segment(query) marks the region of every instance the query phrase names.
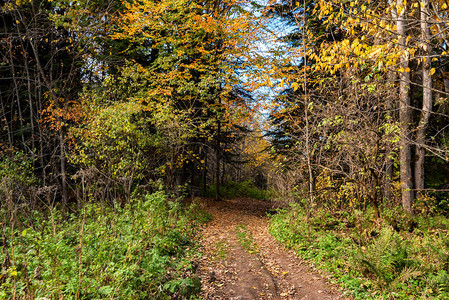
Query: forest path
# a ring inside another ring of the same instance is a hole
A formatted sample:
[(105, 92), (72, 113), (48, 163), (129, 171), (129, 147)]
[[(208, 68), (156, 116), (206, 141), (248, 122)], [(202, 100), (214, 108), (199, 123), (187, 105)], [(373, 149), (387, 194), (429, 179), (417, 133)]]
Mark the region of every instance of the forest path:
[(344, 299), (345, 297), (334, 288), (330, 288), (321, 276), (312, 272), (309, 266), (291, 251), (286, 250), (275, 241), (268, 231), (268, 218), (266, 214), (273, 206), (272, 202), (243, 198), (222, 201), (217, 201), (210, 199), (201, 199), (202, 208), (213, 216), (213, 221), (209, 222), (203, 232), (201, 242), (204, 248), (204, 255), (199, 264), (199, 273), (203, 286), (202, 295), (203, 299)]

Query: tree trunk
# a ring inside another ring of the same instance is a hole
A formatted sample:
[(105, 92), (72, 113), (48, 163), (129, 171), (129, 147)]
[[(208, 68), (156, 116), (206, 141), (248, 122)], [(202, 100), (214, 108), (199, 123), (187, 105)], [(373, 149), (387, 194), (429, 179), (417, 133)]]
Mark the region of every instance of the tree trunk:
[[(66, 176), (66, 163), (65, 150), (64, 131), (61, 124), (58, 133), (60, 152), (60, 165), (62, 193), (62, 203), (64, 210), (68, 202), (68, 192)], [(37, 48), (32, 40), (32, 37), (29, 37), (30, 44), (36, 61), (36, 65), (44, 83), (48, 89), (55, 106), (55, 107), (59, 108), (60, 106), (57, 96), (54, 92), (51, 79), (49, 80), (46, 75), (40, 61), (39, 54)], [(60, 125), (62, 122), (61, 118), (58, 114), (57, 121)]]
[(429, 0), (423, 0), (421, 10), (422, 47), (424, 54), (422, 67), (423, 89), (423, 99), (422, 110), (416, 138), (417, 146), (416, 151), (415, 174), (415, 189), (419, 191), (424, 189), (425, 181), (425, 173), (424, 166), (426, 149), (425, 151), (426, 133), (432, 109), (432, 75), (430, 74), (431, 68), (431, 62), (429, 44), (430, 40), (430, 32), (427, 20), (429, 16)]
[(309, 100), (307, 87), (307, 83), (308, 79), (307, 76), (307, 65), (306, 42), (306, 0), (303, 1), (302, 27), (303, 53), (304, 64), (303, 83), (304, 97), (304, 101), (305, 111), (304, 109), (305, 117), (305, 139), (306, 155), (308, 174), (308, 190), (310, 205), (312, 206), (314, 203), (314, 179), (312, 167), (312, 153), (310, 145), (310, 133), (309, 110)]
[(401, 136), (400, 147), (400, 176), (401, 184), (402, 204), (405, 211), (412, 213), (412, 205), (414, 196), (413, 189), (411, 158), (410, 133), (411, 110), (410, 107), (410, 82), (409, 61), (410, 55), (407, 50), (406, 41), (405, 22), (406, 10), (405, 3), (401, 0), (397, 0), (397, 6), (398, 10), (397, 17), (397, 32), (400, 49), (404, 52), (400, 58), (399, 66), (402, 70), (399, 74), (399, 116)]
[(66, 174), (66, 167), (65, 146), (65, 142), (64, 131), (61, 124), (61, 126), (59, 129), (60, 154), (60, 169), (61, 173), (62, 195), (62, 201), (63, 209), (66, 209), (68, 202), (68, 191)]
[(216, 191), (215, 200), (218, 201), (220, 200), (220, 140), (221, 128), (221, 124), (219, 120), (218, 121), (217, 133), (216, 142), (216, 179)]
[(207, 149), (206, 147), (203, 147), (203, 153), (204, 159), (203, 168), (203, 179), (202, 177), (203, 183), (202, 182), (203, 186), (202, 195), (203, 197), (206, 195), (207, 185), (207, 175), (208, 171), (207, 166), (208, 165), (207, 156), (208, 156)]
[[(386, 146), (385, 155), (385, 166), (384, 185), (383, 192), (384, 200), (388, 206), (391, 202), (392, 194), (391, 192), (393, 172), (393, 168), (394, 162), (391, 156), (393, 152), (393, 144), (388, 141)], [(386, 118), (388, 123), (392, 124), (393, 115), (392, 114), (393, 108), (394, 110), (393, 101), (396, 97), (396, 93), (395, 86), (396, 76), (394, 72), (390, 71), (388, 74), (388, 84), (387, 88), (389, 89), (388, 95), (386, 101)], [(387, 140), (391, 137), (386, 136)]]

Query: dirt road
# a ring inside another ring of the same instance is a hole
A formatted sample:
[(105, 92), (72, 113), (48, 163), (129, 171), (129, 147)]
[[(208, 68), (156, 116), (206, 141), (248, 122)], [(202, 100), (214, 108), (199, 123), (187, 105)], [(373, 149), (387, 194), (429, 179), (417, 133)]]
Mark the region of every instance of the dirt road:
[(345, 297), (333, 287), (329, 287), (321, 276), (311, 270), (306, 263), (297, 257), (290, 251), (283, 249), (268, 232), (268, 218), (266, 214), (274, 205), (269, 202), (241, 198), (225, 201), (216, 201), (209, 199), (201, 199), (203, 209), (213, 215), (213, 221), (208, 223), (203, 233), (202, 243), (205, 254), (199, 265), (199, 274), (203, 285), (202, 298), (207, 299), (345, 299)]

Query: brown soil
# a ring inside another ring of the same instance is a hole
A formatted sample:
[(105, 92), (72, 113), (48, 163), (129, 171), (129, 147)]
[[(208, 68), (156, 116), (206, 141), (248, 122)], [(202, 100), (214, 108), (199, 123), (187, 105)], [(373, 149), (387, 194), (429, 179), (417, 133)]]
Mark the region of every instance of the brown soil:
[(346, 299), (334, 286), (327, 284), (325, 279), (292, 252), (285, 249), (275, 241), (273, 237), (268, 233), (268, 218), (265, 213), (273, 208), (273, 203), (265, 201), (259, 201), (251, 199), (240, 198), (226, 201), (217, 201), (210, 199), (201, 199), (202, 207), (213, 216), (213, 221), (209, 222), (203, 232), (202, 243), (204, 250), (204, 255), (199, 264), (199, 274), (203, 286), (202, 295), (203, 299)]

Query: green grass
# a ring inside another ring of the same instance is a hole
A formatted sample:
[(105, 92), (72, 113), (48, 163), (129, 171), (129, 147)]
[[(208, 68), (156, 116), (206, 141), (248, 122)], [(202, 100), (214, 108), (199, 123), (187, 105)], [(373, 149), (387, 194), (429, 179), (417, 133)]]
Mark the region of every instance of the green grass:
[(240, 245), (244, 248), (250, 253), (258, 252), (257, 247), (253, 237), (249, 231), (248, 233), (247, 227), (244, 225), (238, 225), (235, 230), (237, 239)]
[(195, 210), (194, 206), (186, 207), (179, 201), (169, 201), (162, 191), (146, 196), (123, 208), (109, 209), (103, 210), (95, 204), (87, 205), (81, 214), (64, 217), (56, 210), (52, 210), (47, 216), (36, 212), (33, 220), (26, 227), (24, 224), (4, 225), (5, 241), (0, 257), (3, 267), (0, 278), (0, 298), (41, 298), (56, 299), (60, 298), (103, 299), (107, 298), (120, 299), (162, 299), (195, 297), (200, 292), (200, 280), (195, 275), (195, 256), (197, 252), (195, 241), (196, 229)]
[(447, 299), (449, 295), (449, 235), (448, 237), (449, 221), (446, 217), (421, 217), (411, 218), (397, 210), (383, 210), (384, 220), (374, 220), (372, 211), (363, 212), (327, 211), (318, 209), (311, 213), (296, 204), (288, 210), (284, 210), (272, 216), (270, 228), (271, 234), (281, 242), (296, 250), (300, 256), (315, 263), (319, 267), (327, 271), (344, 289), (349, 290), (356, 299)]
[(229, 246), (228, 242), (226, 240), (223, 240), (219, 241), (213, 245), (213, 250), (212, 255), (214, 260), (223, 260), (227, 258), (227, 257)]

